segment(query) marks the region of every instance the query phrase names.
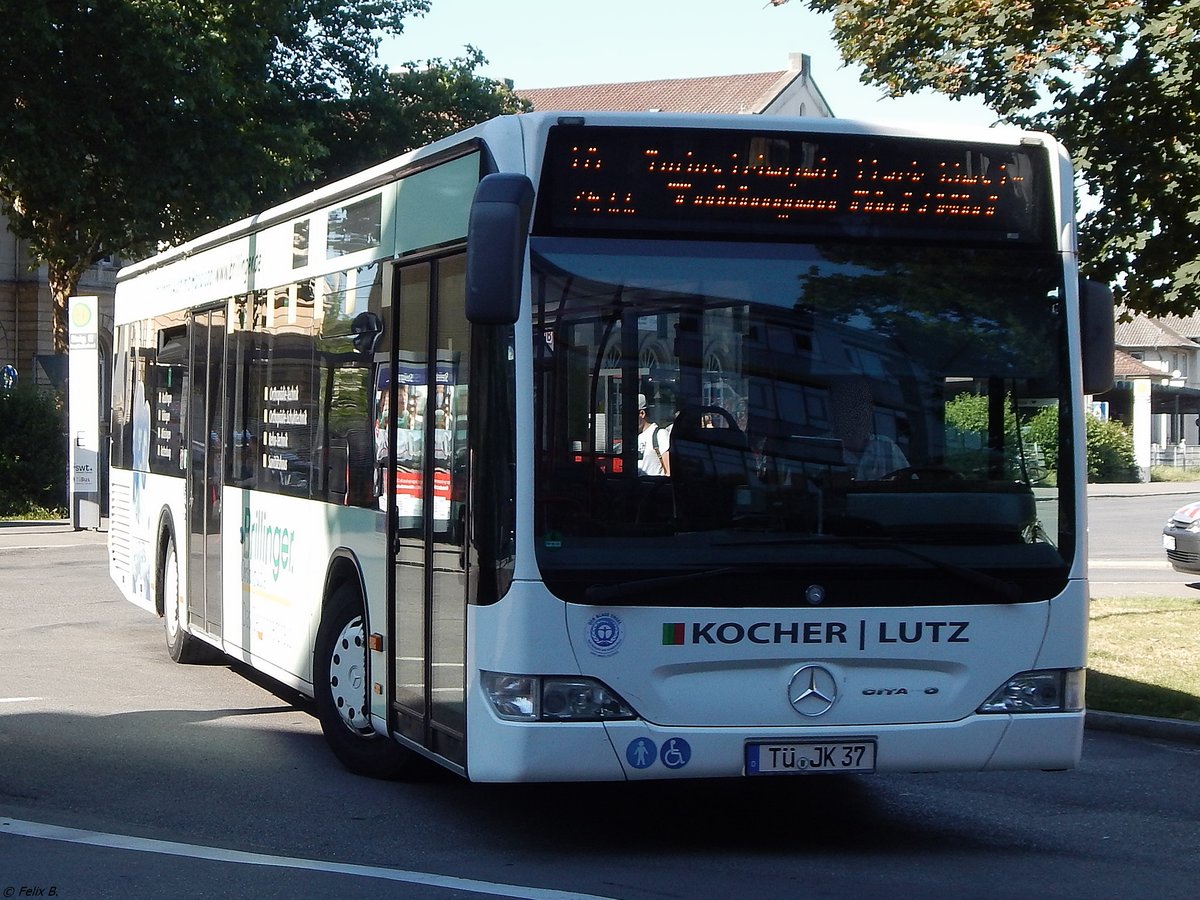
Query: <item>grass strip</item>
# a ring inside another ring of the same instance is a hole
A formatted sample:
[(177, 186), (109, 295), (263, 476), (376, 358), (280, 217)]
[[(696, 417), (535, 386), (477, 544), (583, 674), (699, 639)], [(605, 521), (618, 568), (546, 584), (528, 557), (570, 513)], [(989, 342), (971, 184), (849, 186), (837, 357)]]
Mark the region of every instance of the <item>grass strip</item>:
[(1103, 711), (1200, 721), (1200, 599), (1164, 597), (1125, 597), (1121, 598), (1099, 598), (1091, 600), (1087, 700), (1089, 708)]

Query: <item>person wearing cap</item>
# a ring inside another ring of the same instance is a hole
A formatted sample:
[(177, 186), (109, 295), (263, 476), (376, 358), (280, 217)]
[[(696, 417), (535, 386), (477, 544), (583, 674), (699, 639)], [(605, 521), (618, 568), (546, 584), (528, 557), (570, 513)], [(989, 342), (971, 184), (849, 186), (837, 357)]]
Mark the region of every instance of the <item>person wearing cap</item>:
[(638, 393), (638, 419), (639, 423), (638, 446), (638, 470), (640, 475), (655, 476), (668, 476), (670, 472), (669, 451), (669, 432), (659, 426), (648, 417), (646, 395)]

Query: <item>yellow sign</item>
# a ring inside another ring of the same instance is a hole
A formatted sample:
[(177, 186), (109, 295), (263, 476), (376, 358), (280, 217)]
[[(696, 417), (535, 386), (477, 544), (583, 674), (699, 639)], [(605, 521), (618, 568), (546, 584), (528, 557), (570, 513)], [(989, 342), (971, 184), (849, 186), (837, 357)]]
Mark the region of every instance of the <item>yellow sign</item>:
[(91, 321), (93, 317), (93, 311), (89, 303), (83, 302), (76, 302), (71, 309), (71, 324), (78, 329), (85, 329)]
[(98, 298), (94, 296), (76, 296), (70, 298), (68, 312), (69, 330), (74, 333), (88, 333), (95, 334), (97, 330), (97, 308)]
[(97, 312), (98, 297), (85, 295), (70, 297), (68, 312), (69, 334), (69, 347), (73, 349), (97, 348), (98, 317)]

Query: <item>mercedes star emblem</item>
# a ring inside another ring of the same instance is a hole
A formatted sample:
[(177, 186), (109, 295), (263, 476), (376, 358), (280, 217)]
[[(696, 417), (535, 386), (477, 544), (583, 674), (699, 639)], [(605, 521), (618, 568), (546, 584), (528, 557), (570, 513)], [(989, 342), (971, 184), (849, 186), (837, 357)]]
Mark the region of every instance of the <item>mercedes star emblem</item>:
[(816, 717), (824, 714), (835, 704), (837, 697), (837, 682), (828, 670), (820, 666), (811, 664), (800, 667), (794, 674), (789, 684), (788, 693), (789, 702), (796, 711), (805, 717)]

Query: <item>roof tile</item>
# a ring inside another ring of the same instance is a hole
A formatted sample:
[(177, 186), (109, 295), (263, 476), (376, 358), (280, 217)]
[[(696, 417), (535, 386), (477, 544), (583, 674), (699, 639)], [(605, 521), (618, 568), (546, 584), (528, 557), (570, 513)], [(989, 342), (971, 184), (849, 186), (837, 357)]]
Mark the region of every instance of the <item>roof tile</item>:
[(1163, 373), (1148, 366), (1121, 350), (1116, 350), (1114, 358), (1114, 378), (1122, 378), (1156, 376), (1161, 377)]
[(1115, 326), (1115, 345), (1122, 348), (1195, 347), (1195, 343), (1177, 332), (1166, 324), (1164, 319), (1151, 319), (1137, 314), (1130, 322), (1117, 322)]
[(758, 113), (800, 74), (797, 69), (763, 73), (705, 77), (519, 90), (516, 94), (530, 101), (536, 110), (655, 111), (694, 113)]

